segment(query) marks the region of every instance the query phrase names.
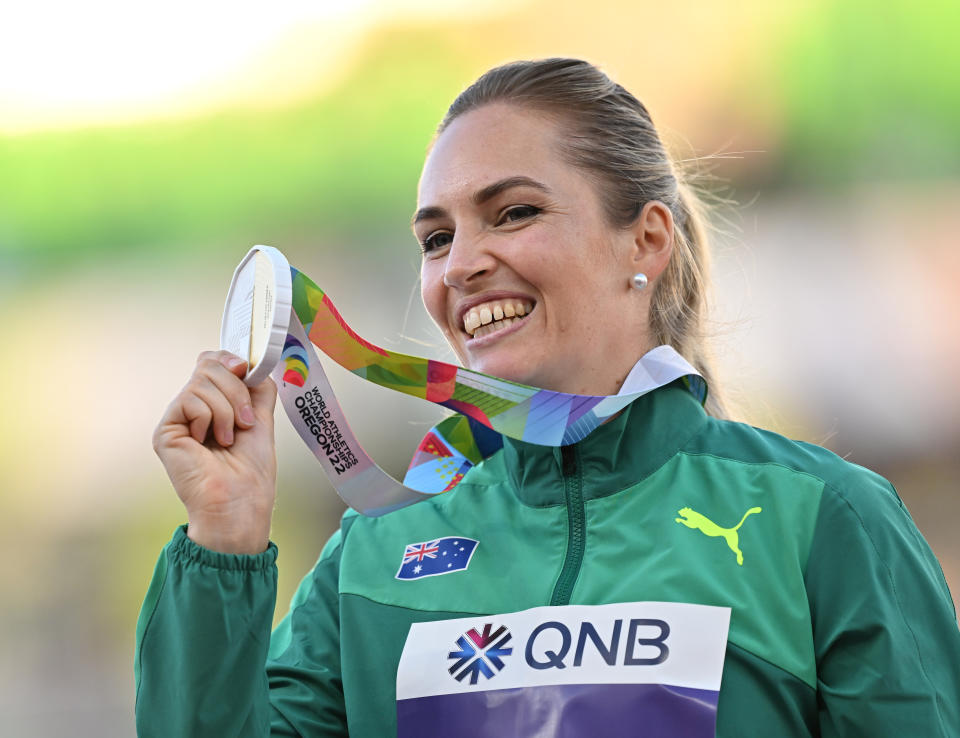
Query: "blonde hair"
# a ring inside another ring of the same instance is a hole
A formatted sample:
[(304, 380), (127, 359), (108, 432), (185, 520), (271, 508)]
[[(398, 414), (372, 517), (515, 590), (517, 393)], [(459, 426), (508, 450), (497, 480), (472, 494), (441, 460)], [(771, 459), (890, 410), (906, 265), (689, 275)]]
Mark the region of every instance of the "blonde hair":
[(655, 284), (650, 307), (650, 328), (657, 342), (670, 345), (693, 364), (708, 382), (709, 394), (705, 409), (717, 418), (728, 416), (706, 343), (707, 294), (710, 281), (710, 253), (705, 205), (668, 155), (644, 104), (590, 63), (579, 59), (556, 58), (534, 61), (520, 61), (493, 68), (481, 76), (454, 100), (438, 128), (438, 136), (458, 116), (484, 105), (497, 102), (514, 104), (546, 113), (568, 128), (568, 135), (563, 138), (561, 152), (568, 162), (589, 174), (599, 187), (609, 223), (624, 228), (634, 223), (647, 202), (658, 200), (670, 209), (675, 225), (673, 251), (668, 265)]

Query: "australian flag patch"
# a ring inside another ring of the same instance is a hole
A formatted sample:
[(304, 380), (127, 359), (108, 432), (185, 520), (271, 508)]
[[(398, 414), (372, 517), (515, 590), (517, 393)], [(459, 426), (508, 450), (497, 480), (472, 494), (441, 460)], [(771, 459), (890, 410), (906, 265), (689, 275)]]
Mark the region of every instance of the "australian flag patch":
[(479, 541), (468, 538), (452, 536), (406, 545), (400, 569), (396, 575), (397, 579), (410, 580), (462, 571), (466, 569)]

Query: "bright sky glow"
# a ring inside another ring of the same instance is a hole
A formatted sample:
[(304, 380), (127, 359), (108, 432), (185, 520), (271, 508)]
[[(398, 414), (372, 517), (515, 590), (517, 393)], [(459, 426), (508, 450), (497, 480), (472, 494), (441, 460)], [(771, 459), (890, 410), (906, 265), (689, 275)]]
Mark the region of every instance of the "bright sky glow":
[[(4, 4), (0, 12), (0, 132), (127, 120), (179, 113), (250, 95), (259, 87), (259, 95), (269, 94), (270, 65), (284, 80), (272, 91), (277, 97), (294, 92), (298, 82), (290, 72), (306, 68), (316, 70), (304, 80), (315, 85), (319, 69), (337, 76), (362, 34), (384, 21), (458, 14), (487, 14), (506, 5), (502, 0), (282, 0), (273, 3), (217, 0), (174, 0), (139, 2), (124, 0), (90, 0), (80, 3), (63, 0), (31, 0)], [(293, 45), (299, 33), (301, 42), (295, 50), (285, 48), (288, 37)], [(309, 55), (295, 65), (289, 54)]]

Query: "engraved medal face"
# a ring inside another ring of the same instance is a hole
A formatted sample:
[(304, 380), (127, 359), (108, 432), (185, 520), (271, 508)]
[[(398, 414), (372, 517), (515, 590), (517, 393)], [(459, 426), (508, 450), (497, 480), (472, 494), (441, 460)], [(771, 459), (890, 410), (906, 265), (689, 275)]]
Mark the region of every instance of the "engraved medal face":
[(274, 279), (273, 267), (268, 256), (261, 250), (257, 250), (255, 254), (249, 353), (249, 363), (251, 367), (261, 362), (265, 355), (270, 334), (274, 309), (273, 283)]
[(258, 246), (251, 249), (235, 271), (226, 301), (221, 330), (221, 347), (248, 361), (248, 370), (244, 381), (249, 385), (255, 385), (268, 376), (274, 365), (279, 361), (288, 326), (291, 306), (290, 269), (282, 254), (272, 247)]

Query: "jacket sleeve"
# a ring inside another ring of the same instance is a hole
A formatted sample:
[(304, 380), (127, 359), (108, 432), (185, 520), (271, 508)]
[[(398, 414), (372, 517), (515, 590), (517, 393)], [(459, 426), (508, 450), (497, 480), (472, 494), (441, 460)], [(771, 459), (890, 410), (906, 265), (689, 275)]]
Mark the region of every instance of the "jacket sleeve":
[(251, 556), (222, 554), (200, 547), (186, 536), (185, 526), (178, 529), (161, 554), (138, 621), (135, 664), (137, 732), (141, 738), (156, 736), (184, 738), (218, 736), (261, 738), (268, 736), (346, 736), (339, 668), (337, 581), (339, 565), (339, 533), (330, 540), (313, 571), (301, 583), (289, 614), (277, 629), (272, 645), (270, 632), (276, 597), (276, 548), (272, 543), (264, 553)]
[(812, 618), (818, 675), (818, 702), (822, 738), (925, 736), (929, 738), (960, 736), (960, 635), (953, 603), (938, 562), (889, 482), (871, 474), (842, 489), (828, 485), (824, 490), (805, 576)]

